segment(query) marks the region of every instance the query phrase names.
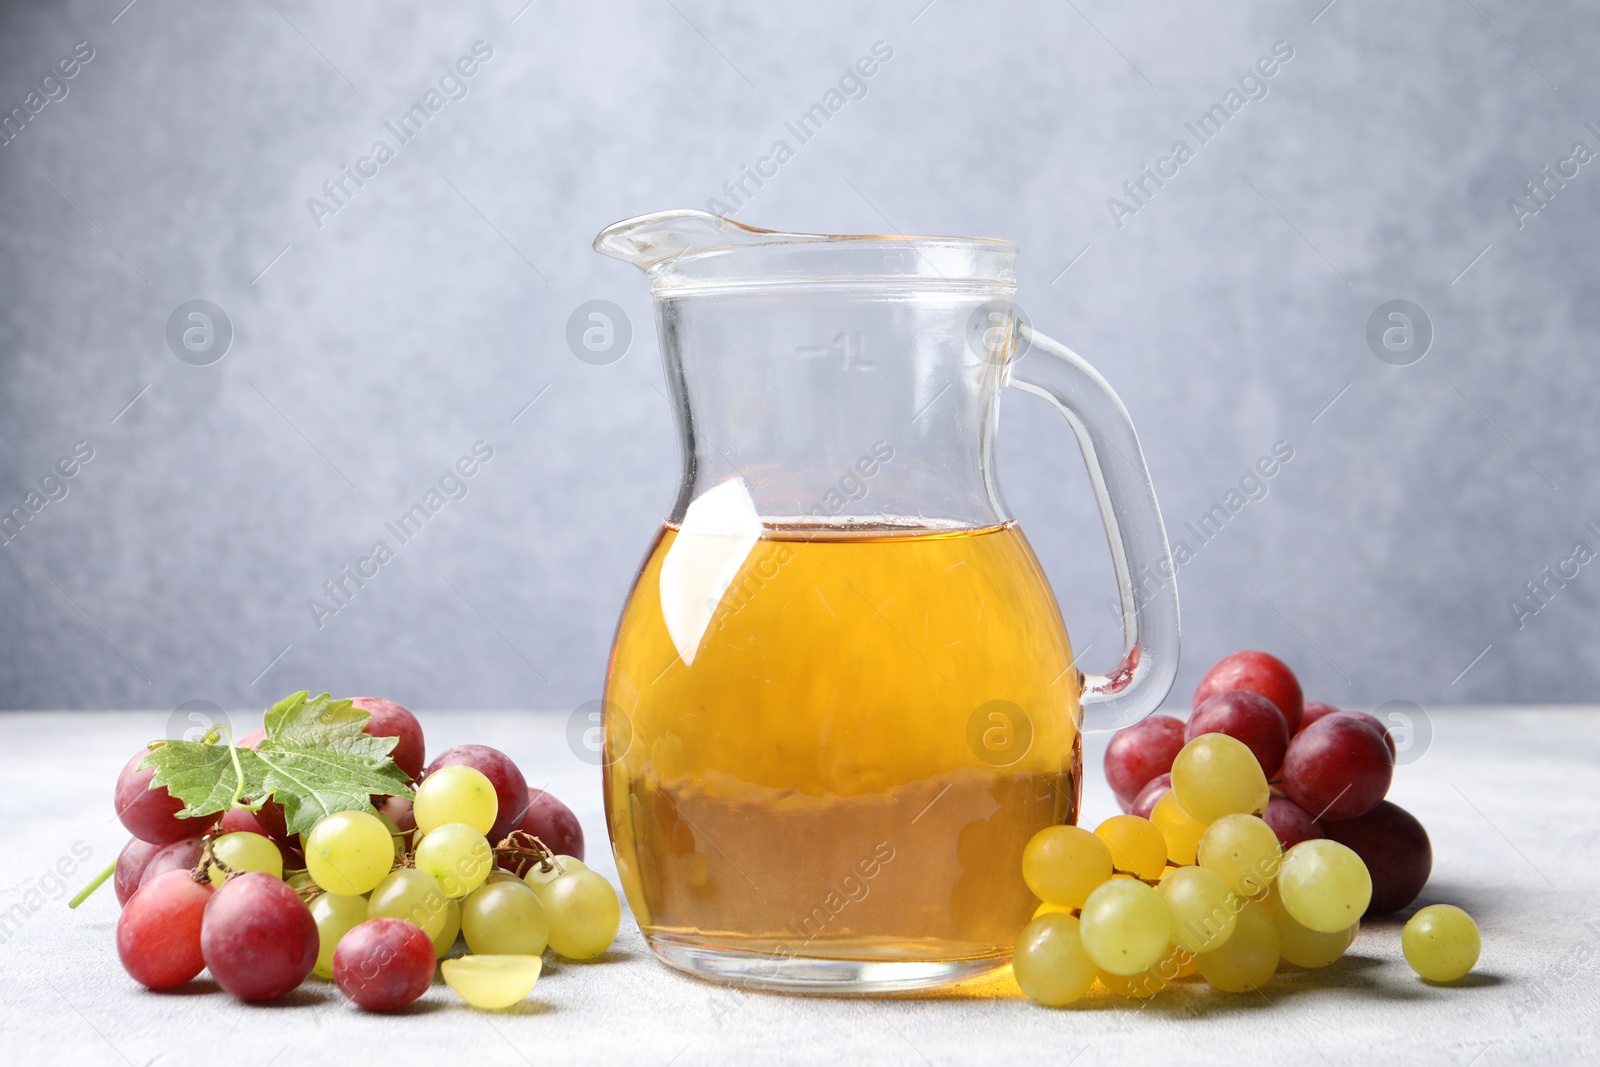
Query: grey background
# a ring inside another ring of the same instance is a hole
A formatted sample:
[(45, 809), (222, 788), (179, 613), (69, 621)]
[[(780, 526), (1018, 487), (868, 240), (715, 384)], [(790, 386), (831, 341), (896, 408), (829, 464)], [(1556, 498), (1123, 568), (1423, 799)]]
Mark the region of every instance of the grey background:
[[(421, 707), (571, 707), (598, 695), (613, 624), (643, 551), (672, 497), (677, 464), (643, 278), (588, 249), (599, 227), (643, 210), (703, 205), (881, 39), (895, 56), (736, 216), (756, 224), (837, 232), (958, 233), (1014, 237), (1024, 250), (1021, 298), (1035, 325), (1088, 355), (1120, 391), (1138, 424), (1174, 539), (1281, 439), (1295, 457), (1180, 573), (1186, 644), (1178, 704), (1210, 661), (1239, 646), (1272, 649), (1298, 668), (1310, 696), (1345, 704), (1592, 700), (1600, 673), (1599, 565), (1588, 566), (1520, 631), (1506, 602), (1596, 523), (1597, 161), (1519, 229), (1505, 202), (1600, 120), (1600, 10), (1573, 3), (1181, 3), (765, 5), (715, 3), (398, 5), (116, 1), (5, 5), (0, 28), (0, 105), (9, 111), (79, 39), (97, 54), (0, 157), (0, 510), (9, 510), (76, 441), (89, 440), (95, 457), (0, 555), (0, 706), (168, 708), (191, 698), (256, 708), (293, 689), (375, 692)], [(1036, 400), (1007, 397), (999, 445), (1005, 492), (1046, 564), (1088, 667), (1104, 668), (1116, 642), (1108, 558), (1066, 428)], [(495, 457), (392, 563), (319, 631), (305, 604), (480, 439)], [(468, 88), (319, 230), (305, 205), (479, 39), (495, 50)], [(1120, 230), (1105, 202), (1176, 139), (1281, 39), (1295, 57)], [(609, 367), (579, 362), (564, 343), (568, 314), (589, 299), (615, 300), (636, 326), (632, 350)], [(1432, 317), (1433, 349), (1410, 367), (1381, 363), (1364, 340), (1369, 314), (1389, 299), (1413, 299)], [(211, 367), (180, 363), (164, 342), (171, 311), (198, 297), (227, 309), (233, 348)]]

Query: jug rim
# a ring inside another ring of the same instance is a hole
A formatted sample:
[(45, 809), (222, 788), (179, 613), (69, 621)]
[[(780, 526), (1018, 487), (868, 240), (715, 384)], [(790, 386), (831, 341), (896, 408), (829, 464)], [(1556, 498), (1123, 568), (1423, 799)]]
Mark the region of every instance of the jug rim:
[(648, 274), (654, 291), (685, 289), (730, 289), (823, 284), (888, 283), (957, 287), (1012, 288), (1016, 283), (1017, 243), (1003, 238), (936, 235), (873, 234), (824, 234), (767, 229), (698, 210), (682, 209), (645, 214), (619, 221), (599, 232), (593, 246), (597, 252), (632, 264)]

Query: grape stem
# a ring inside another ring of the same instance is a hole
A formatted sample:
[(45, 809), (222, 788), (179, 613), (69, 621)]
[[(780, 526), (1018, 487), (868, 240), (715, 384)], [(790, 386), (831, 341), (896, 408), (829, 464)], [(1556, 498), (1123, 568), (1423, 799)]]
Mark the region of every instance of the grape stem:
[(115, 859), (75, 896), (69, 901), (68, 908), (75, 909), (81, 904), (114, 874), (117, 864)]
[[(564, 871), (551, 849), (538, 837), (528, 832), (520, 830), (512, 830), (494, 849), (495, 859), (518, 860), (530, 860), (539, 866), (539, 870), (547, 872), (553, 868)], [(512, 864), (501, 864), (509, 869)]]

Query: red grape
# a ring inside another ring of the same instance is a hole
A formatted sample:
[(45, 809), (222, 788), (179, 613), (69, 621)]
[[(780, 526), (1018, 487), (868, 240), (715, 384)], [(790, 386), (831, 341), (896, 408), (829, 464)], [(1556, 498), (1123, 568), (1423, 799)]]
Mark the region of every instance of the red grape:
[(205, 832), (209, 825), (202, 818), (182, 819), (176, 813), (186, 805), (171, 795), (165, 787), (149, 788), (155, 772), (153, 768), (139, 770), (139, 763), (149, 754), (148, 750), (139, 750), (128, 762), (119, 775), (114, 792), (115, 809), (125, 828), (135, 837), (148, 842), (163, 845)]
[(1324, 703), (1308, 701), (1304, 703), (1304, 709), (1302, 719), (1298, 730), (1302, 731), (1325, 716), (1339, 711), (1336, 707)]
[(245, 1001), (274, 999), (298, 986), (311, 972), (319, 952), (318, 927), (306, 905), (290, 886), (268, 874), (256, 872), (231, 877), (214, 893), (205, 910), (200, 940), (206, 966), (220, 986)]
[(425, 765), (425, 747), (423, 731), (415, 715), (400, 704), (385, 699), (373, 697), (357, 697), (352, 702), (356, 708), (369, 712), (371, 717), (364, 727), (364, 732), (373, 737), (395, 737), (399, 741), (389, 755), (408, 778), (417, 781)]
[(130, 838), (119, 854), (116, 863), (113, 882), (116, 897), (120, 905), (125, 905), (139, 887), (142, 875), (151, 858), (164, 847), (135, 838)]
[(1317, 819), (1348, 820), (1373, 809), (1384, 797), (1392, 780), (1393, 758), (1379, 732), (1360, 720), (1342, 714), (1327, 716), (1293, 738), (1284, 761), (1284, 790), (1290, 799)]
[(1156, 804), (1165, 793), (1171, 790), (1171, 773), (1164, 773), (1150, 780), (1140, 792), (1130, 807), (1129, 813), (1148, 820)]
[(1366, 914), (1376, 916), (1391, 914), (1410, 904), (1422, 890), (1431, 872), (1432, 854), (1428, 835), (1418, 820), (1403, 809), (1388, 801), (1383, 801), (1366, 813), (1348, 821), (1330, 821), (1325, 824), (1326, 836), (1354, 850), (1366, 865), (1372, 880), (1372, 895)]
[(118, 919), (116, 937), (118, 954), (128, 974), (146, 987), (158, 990), (171, 988), (192, 979), (205, 967), (201, 945), (203, 915), (213, 892), (209, 883), (196, 883), (187, 871), (170, 871), (141, 887), (128, 902)]
[(1284, 851), (1305, 840), (1325, 838), (1324, 829), (1311, 815), (1292, 801), (1284, 797), (1272, 796), (1261, 818), (1273, 829)]
[(1104, 768), (1107, 779), (1122, 806), (1127, 809), (1147, 783), (1159, 775), (1169, 772), (1174, 759), (1185, 743), (1184, 723), (1173, 716), (1153, 715), (1138, 723), (1116, 732), (1108, 745), (1104, 759)]
[(406, 797), (383, 797), (375, 806), (377, 811), (393, 820), (400, 831), (415, 830), (416, 824), (412, 800)]
[(149, 858), (141, 875), (140, 886), (144, 886), (163, 874), (176, 870), (191, 871), (197, 866), (205, 844), (200, 836), (181, 840), (162, 847)]
[(1396, 753), (1396, 748), (1394, 740), (1386, 725), (1374, 716), (1365, 712), (1355, 711), (1338, 711), (1336, 715), (1352, 718), (1367, 724), (1380, 734), (1383, 738), (1392, 758)]
[(584, 835), (577, 818), (568, 806), (552, 795), (538, 789), (529, 787), (529, 807), (522, 821), (521, 829), (539, 838), (557, 855), (568, 855), (580, 860), (584, 859)]
[[(245, 808), (232, 808), (222, 816), (219, 828), (222, 833), (249, 832), (266, 837), (276, 845), (283, 858), (285, 870), (300, 869), (305, 867), (303, 851), (288, 841), (282, 808), (269, 800), (258, 812)], [(275, 826), (280, 832), (274, 833), (261, 816), (270, 808), (276, 809), (277, 820)]]
[(1238, 689), (1223, 689), (1213, 694), (1197, 707), (1188, 722), (1185, 735), (1187, 741), (1206, 733), (1223, 733), (1244, 743), (1253, 753), (1267, 778), (1272, 779), (1280, 771), (1290, 736), (1284, 717), (1272, 701), (1256, 693)]
[(393, 918), (379, 918), (358, 924), (339, 940), (333, 958), (333, 975), (338, 988), (359, 1007), (369, 1011), (389, 1011), (408, 1005), (428, 990), (434, 975), (436, 955), (432, 942), (420, 928), (407, 921)]
[(1303, 712), (1303, 695), (1301, 687), (1293, 672), (1279, 659), (1261, 651), (1242, 651), (1227, 656), (1212, 667), (1201, 680), (1194, 694), (1192, 707), (1196, 708), (1214, 693), (1226, 689), (1242, 689), (1257, 693), (1271, 701), (1284, 716), (1291, 736), (1299, 730)]
[(494, 787), (498, 802), (498, 814), (488, 836), (492, 844), (498, 844), (511, 831), (519, 828), (529, 804), (528, 786), (522, 773), (511, 759), (502, 752), (489, 746), (470, 744), (450, 748), (432, 761), (426, 769), (426, 774), (431, 774), (444, 766), (461, 765), (472, 767), (485, 775)]

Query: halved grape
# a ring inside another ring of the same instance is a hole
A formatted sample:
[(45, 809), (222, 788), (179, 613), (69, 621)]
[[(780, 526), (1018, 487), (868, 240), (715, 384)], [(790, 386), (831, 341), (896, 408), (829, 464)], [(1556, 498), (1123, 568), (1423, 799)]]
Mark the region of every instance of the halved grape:
[(508, 955), (480, 956), (469, 955), (441, 962), (440, 968), (447, 985), (473, 1007), (489, 1010), (501, 1009), (521, 1001), (533, 990), (542, 966), (542, 958), (538, 956), (512, 956)]

